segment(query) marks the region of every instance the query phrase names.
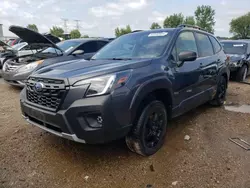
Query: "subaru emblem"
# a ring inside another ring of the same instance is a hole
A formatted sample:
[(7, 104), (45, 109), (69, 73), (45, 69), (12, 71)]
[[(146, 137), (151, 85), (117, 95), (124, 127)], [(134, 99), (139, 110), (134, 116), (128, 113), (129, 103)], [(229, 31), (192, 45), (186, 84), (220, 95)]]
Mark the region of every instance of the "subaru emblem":
[(38, 83), (35, 83), (34, 88), (35, 91), (40, 92), (43, 90), (44, 86), (44, 84), (40, 82), (36, 82)]

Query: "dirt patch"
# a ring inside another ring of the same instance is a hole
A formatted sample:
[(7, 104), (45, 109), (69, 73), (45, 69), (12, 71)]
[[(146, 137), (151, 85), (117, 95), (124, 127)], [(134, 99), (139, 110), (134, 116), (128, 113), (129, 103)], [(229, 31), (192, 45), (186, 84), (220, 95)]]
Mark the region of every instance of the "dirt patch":
[[(177, 187), (193, 188), (194, 187), (245, 188), (249, 187), (250, 175), (250, 157), (249, 153), (231, 142), (227, 138), (238, 136), (250, 142), (250, 115), (246, 114), (227, 111), (223, 108), (212, 108), (208, 105), (204, 105), (182, 116), (171, 121), (163, 148), (153, 156), (147, 158), (134, 154), (127, 149), (123, 140), (103, 145), (88, 145), (80, 144), (59, 138), (43, 131), (26, 123), (21, 117), (19, 103), (19, 94), (20, 90), (10, 87), (3, 83), (0, 83), (0, 164), (0, 187), (12, 187), (16, 188), (21, 187), (37, 187), (42, 188), (55, 187), (76, 188), (80, 187), (89, 188), (101, 187), (141, 188), (152, 187), (156, 188)], [(249, 104), (250, 98), (250, 86), (237, 83), (230, 83), (228, 94), (228, 102), (242, 104)], [(188, 141), (184, 140), (185, 135), (189, 135), (192, 138)]]

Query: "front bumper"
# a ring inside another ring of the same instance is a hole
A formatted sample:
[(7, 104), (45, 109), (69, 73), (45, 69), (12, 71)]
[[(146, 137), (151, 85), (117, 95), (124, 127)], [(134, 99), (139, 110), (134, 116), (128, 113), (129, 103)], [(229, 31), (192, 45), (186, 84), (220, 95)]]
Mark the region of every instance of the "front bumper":
[(231, 63), (230, 62), (229, 67), (230, 72), (234, 72), (238, 71), (238, 69), (243, 65), (240, 63)]
[[(55, 135), (72, 140), (77, 142), (93, 144), (104, 143), (119, 139), (126, 136), (129, 132), (131, 128), (131, 124), (129, 122), (130, 116), (127, 109), (130, 109), (123, 106), (119, 108), (115, 105), (111, 95), (100, 96), (96, 97), (79, 99), (75, 101), (70, 105), (66, 108), (61, 107), (61, 109), (57, 111), (51, 111), (35, 106), (27, 101), (25, 94), (25, 88), (21, 94), (21, 99), (20, 101), (22, 113), (25, 119), (30, 123), (38, 127)], [(97, 121), (101, 116), (102, 122), (100, 127), (96, 126), (98, 122)], [(66, 101), (64, 99), (64, 104)]]
[(3, 70), (2, 72), (2, 76), (6, 83), (7, 83), (14, 86), (23, 87), (25, 86), (25, 81), (32, 72), (31, 70), (31, 72), (19, 73), (14, 71), (8, 72), (7, 72)]
[(44, 130), (60, 137), (61, 137), (74, 141), (81, 143), (86, 143), (85, 140), (80, 139), (74, 134), (69, 134), (61, 132), (62, 133), (52, 130), (54, 129), (50, 129), (45, 126), (40, 125), (40, 124), (33, 121), (28, 118), (29, 117), (24, 116), (23, 117), (27, 122), (40, 128)]

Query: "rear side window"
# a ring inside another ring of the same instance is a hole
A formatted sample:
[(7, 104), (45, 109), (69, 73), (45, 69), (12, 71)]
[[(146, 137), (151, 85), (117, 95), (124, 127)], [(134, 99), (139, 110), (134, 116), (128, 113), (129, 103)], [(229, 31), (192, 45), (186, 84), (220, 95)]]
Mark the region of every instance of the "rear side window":
[(199, 48), (200, 57), (204, 57), (211, 56), (214, 54), (212, 45), (207, 35), (199, 33), (196, 33), (197, 39), (198, 48)]
[(215, 53), (218, 53), (221, 49), (221, 45), (219, 43), (214, 37), (210, 36), (209, 37), (210, 39), (214, 48)]
[(108, 43), (109, 42), (103, 41), (98, 41), (98, 51), (100, 49)]
[(84, 50), (85, 53), (91, 53), (96, 52), (98, 48), (97, 43), (97, 41), (89, 41), (91, 42), (87, 42), (80, 46), (78, 49)]

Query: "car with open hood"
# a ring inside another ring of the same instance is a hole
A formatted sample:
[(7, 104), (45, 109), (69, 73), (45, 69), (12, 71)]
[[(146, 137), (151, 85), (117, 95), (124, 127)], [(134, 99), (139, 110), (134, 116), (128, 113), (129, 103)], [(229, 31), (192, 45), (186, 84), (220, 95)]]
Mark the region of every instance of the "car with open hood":
[(223, 47), (225, 52), (228, 56), (230, 61), (229, 65), (231, 73), (231, 76), (238, 81), (244, 81), (246, 78), (250, 73), (250, 40), (222, 40), (224, 41), (220, 41)]
[(102, 39), (87, 38), (75, 39), (67, 40), (59, 42), (55, 44), (52, 39), (55, 36), (51, 35), (43, 35), (34, 31), (24, 28), (17, 26), (11, 26), (9, 30), (16, 34), (18, 36), (24, 41), (28, 43), (31, 48), (36, 49), (43, 49), (32, 55), (18, 56), (7, 60), (3, 67), (2, 76), (6, 82), (12, 85), (23, 87), (25, 81), (30, 74), (36, 69), (55, 63), (66, 61), (70, 61), (78, 59), (89, 59), (101, 48), (109, 42), (108, 40)]
[(16, 44), (12, 46), (9, 46), (1, 41), (0, 42), (0, 69), (2, 69), (3, 65), (8, 59), (20, 56), (29, 55), (36, 53), (40, 50), (38, 49), (33, 50), (28, 44), (29, 43), (24, 42)]

